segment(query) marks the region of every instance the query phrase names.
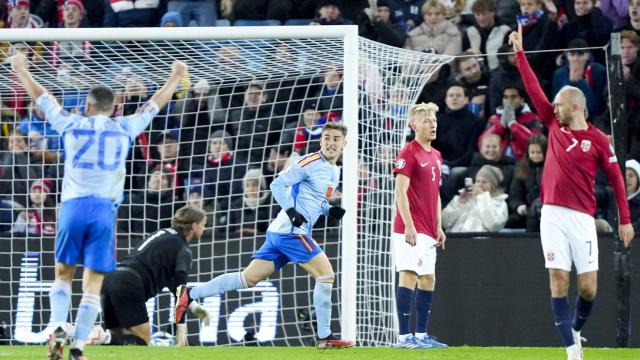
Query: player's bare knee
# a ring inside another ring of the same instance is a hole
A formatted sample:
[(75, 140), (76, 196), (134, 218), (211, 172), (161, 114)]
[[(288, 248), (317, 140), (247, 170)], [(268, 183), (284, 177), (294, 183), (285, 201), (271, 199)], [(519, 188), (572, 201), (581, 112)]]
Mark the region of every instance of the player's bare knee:
[(252, 273), (252, 272), (245, 271), (241, 273), (246, 282), (248, 288), (251, 288), (257, 285), (260, 281), (264, 280), (264, 277), (259, 274)]
[(432, 291), (435, 287), (436, 279), (435, 274), (431, 274), (427, 275), (423, 275), (418, 277), (418, 288), (422, 290), (427, 290)]
[(578, 292), (579, 292), (580, 297), (588, 301), (592, 301), (596, 296), (597, 292), (597, 285), (593, 283), (589, 283), (587, 284), (579, 284)]
[(415, 272), (411, 271), (400, 271), (399, 276), (399, 286), (411, 289), (415, 289), (417, 282), (418, 284), (418, 276)]
[(69, 265), (58, 263), (55, 269), (55, 273), (56, 279), (66, 282), (71, 282), (75, 271), (75, 267)]
[(318, 282), (328, 283), (333, 284), (335, 280), (335, 274), (333, 273), (328, 273), (330, 274), (322, 275), (315, 277), (315, 280)]

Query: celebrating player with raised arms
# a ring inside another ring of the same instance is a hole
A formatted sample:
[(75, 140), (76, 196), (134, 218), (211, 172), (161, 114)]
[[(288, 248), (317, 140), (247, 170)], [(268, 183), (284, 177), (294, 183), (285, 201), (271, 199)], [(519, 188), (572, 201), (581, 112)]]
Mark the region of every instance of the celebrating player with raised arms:
[(84, 115), (69, 113), (63, 109), (52, 95), (34, 79), (27, 67), (25, 55), (18, 53), (11, 58), (11, 66), (27, 93), (43, 111), (48, 122), (64, 138), (65, 148), (64, 174), (61, 193), (61, 207), (58, 220), (55, 244), (55, 257), (56, 263), (55, 280), (50, 291), (51, 316), (50, 323), (54, 329), (49, 341), (49, 358), (55, 360), (61, 358), (66, 335), (65, 326), (71, 300), (71, 284), (77, 263), (84, 264), (83, 285), (84, 292), (76, 316), (75, 338), (69, 354), (69, 359), (86, 359), (83, 355), (84, 344), (100, 311), (100, 294), (104, 273), (115, 269), (115, 228), (117, 204), (122, 200), (125, 177), (125, 161), (131, 143), (149, 124), (163, 106), (168, 103), (180, 81), (187, 72), (187, 65), (179, 60), (173, 63), (171, 74), (164, 85), (152, 97), (137, 114), (123, 117), (110, 118), (114, 110), (115, 95), (109, 87), (95, 86), (87, 94)]
[[(522, 28), (520, 24), (517, 31), (510, 34), (509, 41), (516, 53), (516, 62), (527, 91), (540, 117), (549, 130), (547, 153), (541, 183), (541, 196), (543, 204), (541, 216), (540, 232), (545, 265), (549, 270), (552, 309), (554, 314), (556, 327), (565, 346), (569, 360), (582, 359), (581, 330), (591, 312), (597, 290), (598, 246), (594, 217), (596, 209), (596, 200), (594, 192), (595, 179), (598, 168), (603, 168), (614, 190), (619, 213), (619, 236), (627, 247), (634, 235), (623, 179), (613, 148), (608, 137), (587, 121), (586, 97), (579, 88), (568, 86), (562, 87), (552, 103), (549, 102), (527, 60), (522, 43)], [(578, 275), (578, 295), (572, 319), (568, 297), (569, 279), (573, 263)]]
[[(404, 147), (397, 156), (394, 172), (396, 176), (396, 199), (397, 209), (392, 238), (392, 244), (399, 280), (396, 296), (396, 302), (399, 324), (399, 340), (396, 347), (421, 349), (446, 348), (448, 345), (438, 342), (427, 334), (427, 329), (435, 283), (436, 246), (444, 246), (446, 238), (441, 226), (441, 203), (439, 193), (442, 159), (440, 153), (430, 145), (436, 138), (438, 106), (432, 103), (421, 103), (412, 107), (409, 114), (409, 125), (415, 132), (416, 138)], [(412, 302), (415, 294), (416, 306), (416, 325), (415, 336), (410, 331)]]
[(266, 241), (254, 255), (248, 267), (241, 272), (223, 274), (202, 285), (189, 289), (183, 286), (178, 289), (175, 314), (176, 323), (180, 323), (191, 301), (221, 294), (228, 291), (253, 287), (289, 262), (293, 262), (307, 271), (315, 280), (313, 299), (317, 319), (318, 343), (319, 348), (336, 347), (340, 348), (353, 346), (353, 342), (339, 339), (334, 336), (330, 328), (332, 305), (331, 296), (335, 275), (331, 264), (323, 251), (311, 236), (313, 226), (320, 215), (327, 215), (339, 220), (343, 217), (345, 210), (337, 206), (331, 206), (327, 199), (339, 183), (340, 171), (336, 164), (346, 144), (347, 127), (331, 121), (323, 126), (320, 143), (322, 150), (300, 158), (289, 167), (281, 172), (270, 186), (274, 197), (282, 209), (267, 230)]

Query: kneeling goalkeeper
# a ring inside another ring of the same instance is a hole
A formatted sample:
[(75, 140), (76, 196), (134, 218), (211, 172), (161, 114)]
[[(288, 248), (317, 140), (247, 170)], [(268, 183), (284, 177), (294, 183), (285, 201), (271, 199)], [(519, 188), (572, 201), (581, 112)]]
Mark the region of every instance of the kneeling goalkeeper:
[[(120, 263), (116, 270), (106, 275), (102, 288), (101, 297), (106, 332), (100, 327), (94, 328), (88, 342), (93, 344), (116, 345), (148, 345), (150, 341), (150, 325), (145, 301), (155, 296), (166, 286), (174, 294), (178, 286), (186, 284), (192, 259), (192, 253), (189, 247), (189, 242), (202, 236), (206, 223), (206, 216), (203, 210), (188, 206), (178, 209), (171, 222), (171, 228), (161, 229), (147, 238), (126, 258)], [(202, 321), (208, 324), (209, 314), (205, 309), (195, 302), (188, 308)], [(177, 345), (185, 345), (184, 325), (178, 325)]]

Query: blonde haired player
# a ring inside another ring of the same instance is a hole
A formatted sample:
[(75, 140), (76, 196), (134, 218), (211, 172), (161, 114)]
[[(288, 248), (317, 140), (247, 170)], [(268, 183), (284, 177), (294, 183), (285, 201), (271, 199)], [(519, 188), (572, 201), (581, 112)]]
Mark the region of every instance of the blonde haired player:
[[(409, 125), (415, 133), (415, 139), (403, 147), (397, 157), (395, 165), (397, 210), (392, 237), (394, 256), (399, 277), (396, 300), (399, 323), (399, 340), (396, 346), (403, 348), (427, 349), (434, 348), (444, 348), (448, 346), (438, 342), (427, 334), (427, 328), (435, 282), (436, 246), (444, 246), (446, 238), (441, 225), (441, 202), (439, 193), (442, 159), (440, 152), (430, 145), (436, 138), (438, 106), (432, 103), (421, 103), (412, 107), (409, 113)], [(411, 304), (415, 293), (416, 300), (416, 327), (415, 336), (410, 332), (411, 314)]]

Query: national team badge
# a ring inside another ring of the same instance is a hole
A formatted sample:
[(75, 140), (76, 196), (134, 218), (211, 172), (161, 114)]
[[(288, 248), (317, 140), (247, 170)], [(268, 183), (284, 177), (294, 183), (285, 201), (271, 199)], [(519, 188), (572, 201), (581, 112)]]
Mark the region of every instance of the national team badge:
[(590, 149), (591, 145), (591, 141), (589, 140), (582, 140), (581, 145), (581, 150), (584, 152), (588, 152)]
[(552, 262), (555, 260), (555, 253), (553, 251), (549, 251), (546, 255), (547, 261)]
[(405, 167), (406, 163), (407, 162), (403, 159), (398, 159), (396, 163), (396, 168), (401, 169), (403, 169)]

